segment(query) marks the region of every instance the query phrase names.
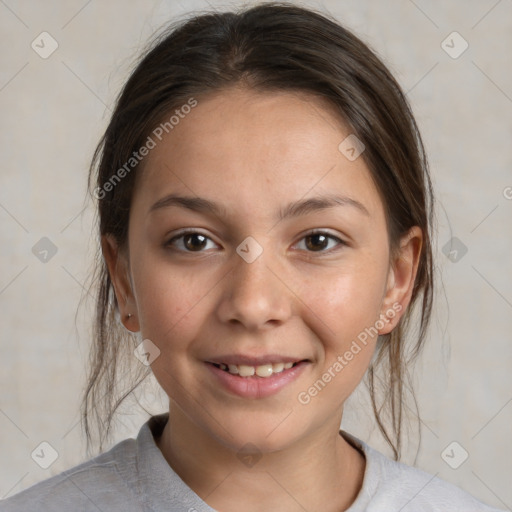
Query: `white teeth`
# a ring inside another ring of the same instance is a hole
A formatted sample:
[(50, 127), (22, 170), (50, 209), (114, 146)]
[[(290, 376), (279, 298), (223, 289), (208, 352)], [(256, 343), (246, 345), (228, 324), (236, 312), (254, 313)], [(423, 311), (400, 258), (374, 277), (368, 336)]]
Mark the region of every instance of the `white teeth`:
[(272, 367), (273, 373), (279, 373), (283, 371), (284, 367), (284, 363), (275, 363), (277, 364), (273, 364)]
[(238, 365), (238, 374), (242, 377), (246, 377), (253, 376), (255, 373), (255, 368), (251, 366), (242, 365)]
[(238, 375), (242, 377), (250, 377), (256, 375), (263, 378), (271, 377), (273, 374), (280, 373), (285, 370), (290, 368), (295, 364), (291, 362), (283, 363), (266, 364), (257, 366), (239, 365), (230, 364), (228, 365), (221, 363), (217, 364), (219, 368), (234, 375)]
[(271, 376), (273, 372), (273, 368), (272, 364), (266, 364), (268, 365), (263, 365), (256, 367), (255, 373), (260, 377), (269, 377)]

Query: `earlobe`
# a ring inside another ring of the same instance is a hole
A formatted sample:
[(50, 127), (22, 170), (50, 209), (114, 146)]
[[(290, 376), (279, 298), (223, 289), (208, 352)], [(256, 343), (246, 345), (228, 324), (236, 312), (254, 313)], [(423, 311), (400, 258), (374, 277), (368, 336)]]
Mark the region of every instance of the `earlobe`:
[(127, 259), (115, 239), (112, 235), (103, 235), (101, 242), (102, 251), (114, 289), (119, 311), (120, 320), (127, 330), (134, 332), (139, 331), (139, 325), (136, 310), (136, 304), (129, 276), (129, 268)]
[(382, 305), (381, 319), (383, 315), (387, 320), (384, 327), (379, 332), (381, 335), (390, 333), (396, 326), (409, 305), (414, 287), (415, 280), (419, 264), (422, 245), (422, 231), (418, 226), (414, 226), (401, 238), (398, 252), (392, 261), (391, 261), (386, 291)]

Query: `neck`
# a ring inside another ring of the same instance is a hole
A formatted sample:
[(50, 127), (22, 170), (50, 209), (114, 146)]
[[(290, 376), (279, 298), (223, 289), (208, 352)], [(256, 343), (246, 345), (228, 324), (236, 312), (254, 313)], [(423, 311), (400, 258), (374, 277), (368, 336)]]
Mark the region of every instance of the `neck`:
[(223, 512), (238, 511), (242, 502), (245, 512), (267, 510), (300, 511), (318, 509), (318, 504), (322, 502), (322, 511), (337, 512), (347, 509), (353, 502), (362, 486), (365, 464), (364, 456), (339, 434), (340, 416), (338, 421), (310, 433), (299, 441), (277, 452), (241, 454), (226, 446), (193, 423), (177, 406), (172, 411), (160, 437), (155, 441), (168, 463), (186, 484), (210, 506)]

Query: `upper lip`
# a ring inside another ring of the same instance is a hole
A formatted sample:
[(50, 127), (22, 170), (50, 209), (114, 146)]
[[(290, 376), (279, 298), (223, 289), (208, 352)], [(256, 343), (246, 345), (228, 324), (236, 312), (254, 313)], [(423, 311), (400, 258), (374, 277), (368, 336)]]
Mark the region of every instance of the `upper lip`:
[(297, 357), (293, 357), (276, 354), (271, 354), (259, 356), (253, 356), (232, 354), (230, 355), (217, 356), (209, 359), (205, 362), (216, 364), (259, 366), (267, 364), (286, 363), (288, 362), (297, 363), (308, 359)]

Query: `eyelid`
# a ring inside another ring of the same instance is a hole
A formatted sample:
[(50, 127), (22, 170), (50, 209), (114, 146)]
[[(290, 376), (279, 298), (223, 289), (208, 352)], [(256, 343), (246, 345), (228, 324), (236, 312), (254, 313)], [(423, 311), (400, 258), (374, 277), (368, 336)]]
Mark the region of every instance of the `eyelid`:
[(201, 228), (184, 228), (176, 232), (174, 232), (172, 238), (169, 240), (188, 234), (200, 234), (209, 238), (211, 238), (208, 234), (201, 231)]

